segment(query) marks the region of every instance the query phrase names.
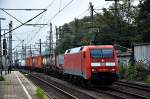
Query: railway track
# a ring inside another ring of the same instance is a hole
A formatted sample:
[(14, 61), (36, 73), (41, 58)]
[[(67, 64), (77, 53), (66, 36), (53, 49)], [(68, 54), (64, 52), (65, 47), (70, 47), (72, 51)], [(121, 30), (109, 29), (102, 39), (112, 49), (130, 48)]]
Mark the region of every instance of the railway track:
[(133, 96), (139, 99), (150, 99), (150, 88), (149, 88), (146, 86), (141, 85), (133, 83), (127, 82), (117, 81), (119, 82), (116, 82), (112, 85), (111, 90), (114, 91), (118, 92), (131, 96)]
[[(48, 82), (44, 80), (39, 77), (33, 76), (35, 75), (30, 74), (32, 77), (37, 79), (37, 80), (42, 82), (46, 84), (46, 86), (47, 84), (49, 88), (49, 86), (52, 87), (61, 93), (68, 97), (72, 99), (79, 99), (77, 97), (71, 94), (60, 88), (56, 86), (55, 85)], [(48, 95), (49, 97), (51, 96), (49, 95)]]
[[(119, 82), (117, 82), (112, 85), (113, 86), (106, 89), (104, 89), (92, 88), (92, 92), (93, 91), (99, 94), (99, 93), (102, 94), (100, 99), (102, 99), (103, 95), (107, 97), (107, 96), (109, 97), (120, 99), (150, 99), (149, 93), (148, 93), (149, 88), (145, 88), (144, 86), (140, 86), (139, 84), (138, 88), (136, 85), (131, 86), (133, 85), (127, 83), (118, 81)], [(72, 89), (68, 87), (68, 88), (62, 84), (60, 82), (60, 84), (56, 82), (50, 81), (52, 80), (44, 77), (47, 77), (38, 73), (33, 73), (31, 78), (29, 79), (37, 79), (42, 82), (49, 86), (51, 86), (51, 84), (57, 87), (56, 90), (60, 92), (60, 93), (64, 95), (67, 94), (64, 99), (98, 99), (92, 96), (94, 95), (90, 95), (80, 92), (79, 92), (72, 88)], [(50, 98), (51, 96), (51, 94), (47, 93), (49, 94), (45, 94), (48, 95)], [(47, 86), (46, 89), (49, 89)], [(61, 98), (63, 97), (59, 98), (59, 99), (63, 99)], [(53, 87), (54, 89), (56, 88), (54, 87)], [(147, 94), (144, 93), (147, 92)], [(36, 82), (38, 82), (37, 80)], [(70, 95), (72, 96), (69, 96)], [(69, 98), (66, 98), (67, 97)]]
[(119, 81), (117, 82), (115, 82), (111, 87), (104, 90), (102, 89), (96, 89), (94, 88), (95, 91), (109, 95), (118, 99), (150, 99), (150, 87), (146, 85), (143, 85), (129, 82)]
[(115, 98), (120, 99), (150, 99), (150, 97), (145, 96), (143, 95), (139, 95), (139, 94), (126, 91), (117, 89), (115, 87), (111, 87), (111, 88), (106, 89), (108, 90), (98, 89), (93, 89), (96, 91), (104, 94), (109, 95)]
[[(58, 99), (63, 99), (61, 98), (68, 99), (95, 99), (97, 98), (93, 97), (81, 92), (78, 92), (78, 91), (67, 88), (61, 87), (59, 87), (63, 85), (59, 85), (59, 86), (55, 83), (56, 84), (49, 82), (51, 81), (47, 81), (40, 77), (38, 77), (38, 75), (31, 74), (27, 76), (28, 78), (38, 86), (39, 86), (44, 90), (46, 95), (51, 99), (57, 98)], [(53, 89), (54, 91), (55, 89), (54, 94), (51, 93)]]
[(113, 83), (116, 84), (129, 87), (135, 88), (141, 90), (147, 91), (150, 92), (150, 86), (141, 84), (134, 83), (125, 81), (120, 81)]
[(115, 98), (116, 99), (126, 99), (126, 97), (124, 97), (124, 96), (113, 91), (107, 90), (103, 90), (94, 88), (93, 90), (100, 93), (107, 95), (108, 95)]
[(132, 91), (118, 89), (115, 87), (110, 89), (113, 91), (115, 91), (120, 93), (125, 94), (130, 97), (130, 96), (136, 99), (150, 99), (150, 97), (144, 96), (146, 95), (139, 94), (135, 92), (130, 92)]

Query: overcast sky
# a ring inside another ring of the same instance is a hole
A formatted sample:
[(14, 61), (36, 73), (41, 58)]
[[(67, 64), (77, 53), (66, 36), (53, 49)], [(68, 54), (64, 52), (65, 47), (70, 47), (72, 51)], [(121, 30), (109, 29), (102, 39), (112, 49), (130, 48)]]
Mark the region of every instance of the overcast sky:
[[(74, 20), (75, 16), (77, 18), (81, 18), (85, 16), (89, 15), (88, 6), (89, 8), (89, 2), (92, 2), (94, 6), (94, 8), (99, 8), (108, 7), (112, 2), (109, 1), (105, 2), (105, 0), (0, 0), (0, 8), (20, 9), (43, 9), (47, 8), (48, 10), (30, 23), (35, 23), (38, 21), (39, 25), (41, 23), (48, 23), (52, 22), (53, 26), (61, 26), (65, 23), (67, 23), (73, 20)], [(29, 43), (27, 44), (28, 46), (31, 42), (32, 43), (34, 44), (38, 39), (42, 38), (42, 41), (45, 41), (48, 29), (49, 29), (48, 26), (45, 26), (39, 33), (38, 31), (39, 27), (28, 26), (24, 26), (14, 31), (13, 32), (13, 39), (20, 40), (25, 40), (25, 43)], [(7, 11), (7, 12), (15, 17), (20, 21), (22, 22), (26, 22), (28, 20), (41, 12), (42, 11)], [(14, 28), (19, 25), (20, 25), (20, 23), (2, 11), (0, 9), (0, 17), (5, 18), (7, 19), (4, 21), (2, 21), (2, 28), (8, 28), (8, 25), (11, 19), (13, 22), (13, 28)], [(71, 2), (69, 6), (68, 6), (54, 18), (51, 21), (50, 19), (68, 3)], [(18, 42), (13, 42), (13, 47), (15, 47)]]

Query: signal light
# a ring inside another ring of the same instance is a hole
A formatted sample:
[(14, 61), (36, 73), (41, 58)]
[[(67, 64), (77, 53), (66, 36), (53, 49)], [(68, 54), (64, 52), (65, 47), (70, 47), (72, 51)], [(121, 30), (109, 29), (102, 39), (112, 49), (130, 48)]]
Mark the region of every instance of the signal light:
[(7, 50), (5, 48), (3, 51), (3, 55), (7, 55)]
[(7, 49), (7, 46), (6, 39), (3, 39), (3, 49)]

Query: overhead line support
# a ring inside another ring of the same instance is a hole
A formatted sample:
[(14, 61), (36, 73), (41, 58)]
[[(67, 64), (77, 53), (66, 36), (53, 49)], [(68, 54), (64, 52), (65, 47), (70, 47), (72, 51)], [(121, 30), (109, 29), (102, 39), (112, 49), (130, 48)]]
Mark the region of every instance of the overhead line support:
[[(9, 31), (5, 33), (6, 34), (8, 34), (8, 33), (13, 31), (19, 28), (28, 23), (40, 15), (46, 11), (45, 9), (44, 11), (43, 11), (31, 19), (30, 19), (22, 24), (13, 29), (12, 29)], [(1, 36), (5, 35), (4, 34), (2, 35)]]
[(28, 11), (37, 10), (42, 10), (46, 11), (48, 9), (12, 9), (0, 8), (2, 10), (24, 10)]

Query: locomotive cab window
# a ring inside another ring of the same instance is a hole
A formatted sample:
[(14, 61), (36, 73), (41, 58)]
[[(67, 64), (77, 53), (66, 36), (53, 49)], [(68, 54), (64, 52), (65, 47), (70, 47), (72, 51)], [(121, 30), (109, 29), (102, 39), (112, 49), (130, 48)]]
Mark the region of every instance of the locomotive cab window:
[(112, 58), (113, 56), (113, 49), (91, 49), (90, 52), (90, 56), (94, 58)]
[(113, 56), (113, 49), (102, 49), (103, 58), (112, 58)]
[(102, 50), (100, 49), (91, 49), (90, 52), (91, 57), (96, 58), (102, 58)]

